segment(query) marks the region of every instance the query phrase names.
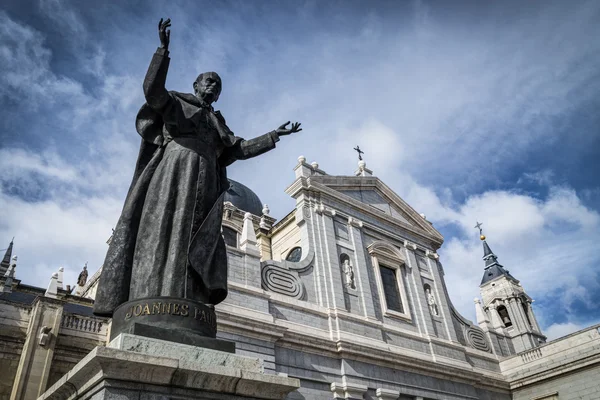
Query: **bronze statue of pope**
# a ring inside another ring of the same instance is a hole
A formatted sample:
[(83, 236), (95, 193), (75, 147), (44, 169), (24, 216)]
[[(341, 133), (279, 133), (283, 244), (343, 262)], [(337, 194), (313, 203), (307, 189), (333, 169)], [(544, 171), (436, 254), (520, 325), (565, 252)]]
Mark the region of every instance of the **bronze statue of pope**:
[(136, 128), (142, 139), (134, 176), (104, 262), (94, 306), (95, 315), (111, 316), (118, 306), (128, 301), (146, 298), (166, 297), (188, 299), (215, 306), (227, 297), (227, 254), (221, 231), (224, 194), (228, 188), (226, 167), (236, 161), (254, 157), (273, 149), (282, 136), (301, 131), (300, 123), (284, 124), (277, 129), (249, 141), (233, 135), (222, 115), (211, 106), (221, 95), (222, 83), (218, 74), (210, 72), (200, 74), (194, 83), (194, 94), (166, 91), (165, 84), (169, 63), (170, 19), (160, 20), (159, 27), (160, 46), (152, 58), (143, 86), (146, 102), (141, 108), (136, 119)]

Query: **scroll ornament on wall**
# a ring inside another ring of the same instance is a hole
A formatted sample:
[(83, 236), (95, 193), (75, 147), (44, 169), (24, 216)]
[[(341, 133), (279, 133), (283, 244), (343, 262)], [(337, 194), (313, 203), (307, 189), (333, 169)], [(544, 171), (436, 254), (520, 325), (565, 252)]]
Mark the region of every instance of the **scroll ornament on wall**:
[(268, 291), (292, 297), (300, 300), (305, 298), (306, 290), (300, 278), (299, 273), (305, 272), (311, 268), (314, 257), (314, 252), (310, 251), (305, 258), (298, 262), (269, 260), (261, 262), (261, 268), (262, 288)]

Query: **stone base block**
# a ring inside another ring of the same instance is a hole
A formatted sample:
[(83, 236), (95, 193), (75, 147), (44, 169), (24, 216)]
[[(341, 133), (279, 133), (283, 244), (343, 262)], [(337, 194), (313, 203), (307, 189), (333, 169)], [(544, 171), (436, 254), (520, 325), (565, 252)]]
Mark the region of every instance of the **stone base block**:
[(299, 380), (277, 375), (265, 374), (262, 360), (209, 349), (127, 334), (121, 334), (110, 343), (108, 347), (96, 347), (68, 373), (42, 395), (38, 400), (136, 400), (247, 399), (283, 399), (288, 393), (299, 388)]
[(236, 346), (235, 342), (214, 338), (202, 336), (193, 331), (182, 329), (169, 329), (137, 323), (133, 323), (127, 327), (127, 331), (120, 332), (134, 335), (174, 342), (197, 347), (201, 347), (224, 352), (235, 353)]

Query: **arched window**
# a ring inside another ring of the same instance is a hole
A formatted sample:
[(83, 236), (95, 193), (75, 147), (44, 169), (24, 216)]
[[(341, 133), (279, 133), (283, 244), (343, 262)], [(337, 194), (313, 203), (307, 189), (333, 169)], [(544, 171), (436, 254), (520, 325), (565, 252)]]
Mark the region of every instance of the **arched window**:
[(504, 326), (508, 328), (512, 326), (512, 322), (505, 306), (502, 305), (497, 307), (497, 311)]
[(237, 237), (238, 233), (236, 230), (229, 227), (223, 226), (222, 229), (224, 240), (226, 244), (226, 245), (237, 248), (238, 244), (238, 239)]
[(302, 256), (302, 251), (301, 247), (293, 247), (288, 253), (286, 257), (286, 261), (294, 262), (298, 262), (301, 260)]

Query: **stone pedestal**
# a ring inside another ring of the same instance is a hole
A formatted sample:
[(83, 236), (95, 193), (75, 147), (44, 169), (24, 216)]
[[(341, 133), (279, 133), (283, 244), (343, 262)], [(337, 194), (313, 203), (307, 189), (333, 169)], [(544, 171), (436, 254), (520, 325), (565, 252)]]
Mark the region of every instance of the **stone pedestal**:
[(68, 373), (42, 395), (39, 400), (51, 399), (62, 400), (80, 399), (85, 400), (135, 400), (242, 399), (282, 399), (290, 392), (299, 388), (299, 380), (277, 375), (265, 374), (262, 360), (209, 349), (128, 334), (121, 334), (110, 343), (108, 347), (97, 347), (93, 350)]

